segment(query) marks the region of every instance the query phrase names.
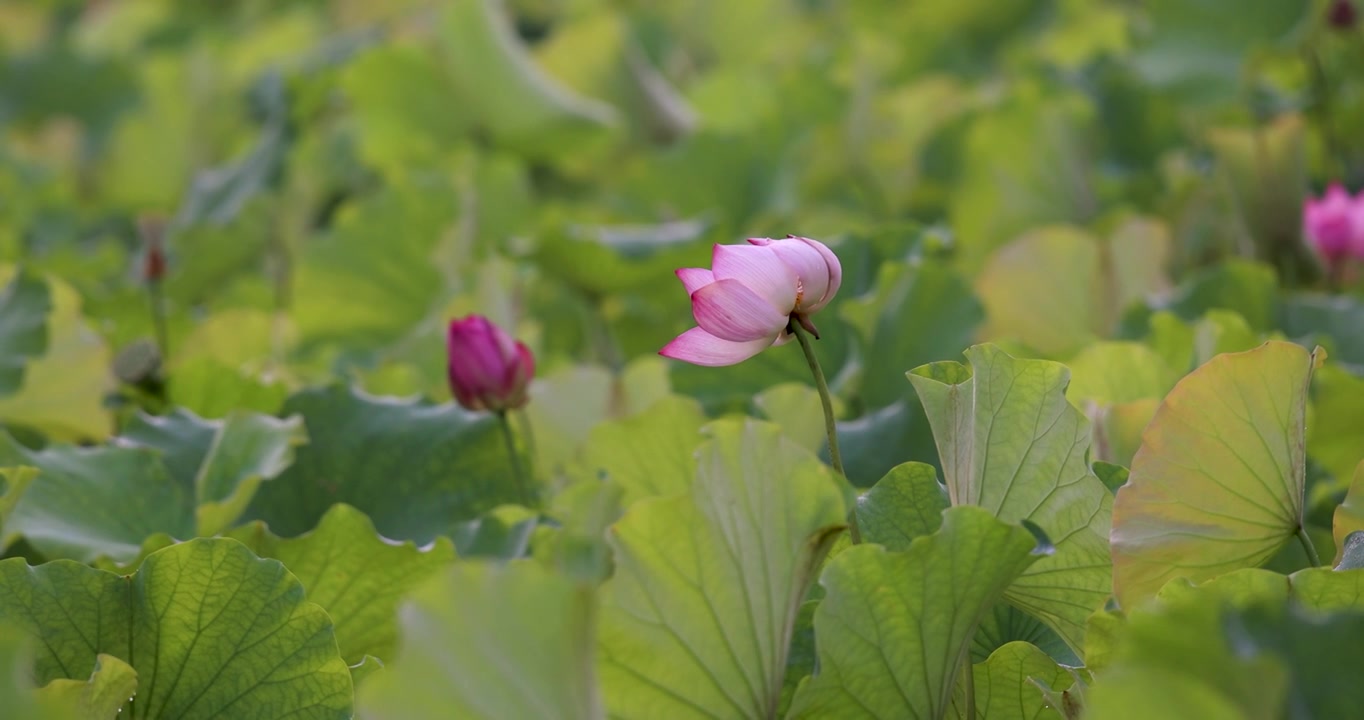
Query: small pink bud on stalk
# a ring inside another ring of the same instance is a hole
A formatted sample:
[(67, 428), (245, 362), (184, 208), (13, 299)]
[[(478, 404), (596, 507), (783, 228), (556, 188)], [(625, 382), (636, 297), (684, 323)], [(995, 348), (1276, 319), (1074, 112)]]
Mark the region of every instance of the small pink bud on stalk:
[(534, 375), (534, 357), (524, 344), (515, 340), (503, 330), (483, 316), (472, 315), (466, 318), (450, 321), (447, 337), (448, 361), (448, 378), (454, 399), (466, 409), (474, 411), (492, 411), (498, 419), (518, 493), (524, 507), (535, 507), (536, 499), (522, 465), (507, 412), (523, 407), (528, 401), (528, 386)]
[(693, 314), (698, 326), (677, 337), (660, 351), (660, 355), (704, 366), (723, 366), (736, 364), (754, 356), (771, 346), (784, 344), (792, 339), (786, 328), (794, 321), (817, 338), (819, 334), (810, 318), (833, 298), (842, 283), (841, 263), (825, 244), (807, 238), (791, 236), (785, 239), (749, 238), (750, 245), (714, 245), (711, 269), (685, 268), (675, 271), (691, 299)]
[(450, 322), (448, 333), (448, 378), (453, 395), (459, 404), (469, 410), (502, 412), (523, 407), (528, 400), (527, 387), (534, 374), (534, 358), (525, 345), (512, 339), (507, 333), (483, 316), (474, 315)]

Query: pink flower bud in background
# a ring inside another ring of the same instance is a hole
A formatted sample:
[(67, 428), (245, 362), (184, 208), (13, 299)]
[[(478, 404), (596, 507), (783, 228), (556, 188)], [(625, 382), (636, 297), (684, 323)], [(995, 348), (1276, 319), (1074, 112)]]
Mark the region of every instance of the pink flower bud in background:
[(1357, 12), (1351, 0), (1332, 0), (1327, 11), (1327, 20), (1329, 25), (1338, 30), (1352, 30), (1357, 20)]
[(483, 316), (472, 315), (466, 318), (451, 321), (448, 331), (448, 377), (452, 393), (459, 404), (467, 409), (476, 411), (489, 410), (499, 412), (524, 406), (528, 400), (527, 387), (534, 374), (534, 358), (525, 345), (516, 341), (503, 330)]
[(164, 218), (148, 215), (138, 218), (138, 229), (143, 241), (144, 250), (142, 260), (141, 274), (144, 281), (154, 283), (162, 280), (166, 271), (166, 259), (164, 247), (164, 239), (166, 224)]
[(1353, 198), (1340, 184), (1332, 184), (1320, 200), (1308, 197), (1304, 206), (1304, 234), (1308, 242), (1325, 261), (1328, 266), (1335, 266), (1351, 254), (1361, 255), (1364, 246), (1364, 195), (1359, 199)]
[(841, 264), (832, 251), (819, 241), (789, 235), (787, 239), (749, 238), (750, 245), (714, 245), (711, 269), (681, 268), (676, 272), (691, 298), (693, 314), (699, 327), (688, 330), (660, 350), (660, 355), (704, 366), (722, 366), (735, 364), (754, 356), (769, 346), (786, 343), (791, 337), (784, 331), (793, 319), (819, 337), (808, 317), (827, 305), (842, 284)]

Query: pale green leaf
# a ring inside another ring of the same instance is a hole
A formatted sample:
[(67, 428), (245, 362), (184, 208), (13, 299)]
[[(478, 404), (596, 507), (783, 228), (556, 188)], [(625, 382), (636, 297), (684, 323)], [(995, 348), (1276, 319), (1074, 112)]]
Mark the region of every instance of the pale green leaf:
[(74, 716), (91, 720), (116, 720), (121, 714), (123, 708), (134, 698), (138, 685), (137, 672), (122, 659), (102, 653), (97, 656), (92, 673), (88, 679), (82, 680), (61, 678), (53, 680), (37, 692), (41, 701), (55, 703), (71, 709)]
[(814, 621), (819, 653), (819, 672), (800, 686), (793, 701), (789, 718), (942, 718), (948, 713), (953, 689), (967, 655), (964, 651), (982, 617), (1020, 573), (1036, 560), (1034, 536), (1022, 527), (1007, 525), (977, 507), (957, 507), (946, 511), (940, 531), (917, 539), (903, 553), (865, 544), (847, 549), (831, 560), (820, 578), (826, 594), (816, 612)]
[(595, 684), (593, 658), (593, 604), (590, 592), (531, 561), (506, 565), (466, 562), (454, 565), (419, 587), (402, 611), (402, 640), (399, 655), (384, 671), (367, 680), (358, 697), (364, 717), (379, 720), (409, 720), (459, 718), (502, 720), (514, 718), (562, 718), (566, 720), (598, 720), (605, 717)]
[(1133, 461), (1127, 484), (1117, 493), (1113, 514), (1112, 549), (1115, 593), (1124, 607), (1131, 607), (1154, 595), (1169, 580), (1180, 576), (1199, 582), (1236, 569), (1258, 566), (1274, 555), (1297, 531), (1303, 520), (1305, 406), (1312, 373), (1325, 356), (1285, 342), (1271, 342), (1249, 352), (1220, 355), (1182, 380), (1166, 398), (1143, 435), (1143, 444)]
[(302, 585), (277, 561), (259, 559), (240, 543), (226, 539), (198, 539), (153, 553), (130, 578), (65, 561), (58, 561), (32, 568), (19, 558), (0, 561), (0, 588), (9, 602), (0, 605), (0, 620), (15, 624), (39, 640), (34, 672), (40, 684), (63, 678), (83, 681), (91, 676), (100, 654), (112, 655), (128, 664), (137, 675), (138, 694), (119, 718), (195, 717), (218, 712), (249, 717), (350, 718), (352, 687), (349, 670), (337, 651), (330, 620), (321, 608), (305, 600)]
[(779, 435), (776, 426), (750, 421), (717, 421), (699, 452), (699, 469), (690, 494), (637, 502), (614, 527), (609, 538), (616, 552), (616, 575), (603, 586), (599, 665), (607, 706), (618, 716), (770, 718), (780, 704), (788, 650), (801, 601), (818, 565), (845, 522), (841, 492), (831, 472), (813, 456)]
[(623, 502), (626, 506), (644, 498), (688, 493), (695, 471), (695, 452), (703, 439), (699, 430), (707, 420), (698, 403), (690, 398), (671, 396), (655, 403), (645, 411), (632, 417), (604, 422), (593, 427), (583, 448), (580, 465), (590, 478), (601, 474), (618, 484), (624, 492)]
[(391, 660), (397, 640), (396, 616), (398, 604), (411, 589), (456, 559), (451, 540), (440, 536), (429, 547), (417, 548), (412, 542), (396, 543), (379, 535), (368, 517), (348, 505), (336, 504), (321, 518), (315, 530), (296, 538), (280, 538), (259, 522), (234, 529), (227, 535), (241, 541), (260, 557), (278, 559), (303, 585), (309, 600), (321, 606), (331, 617), (341, 655), (348, 663), (359, 663), (368, 655)]
[(932, 423), (943, 466), (946, 487), (954, 505), (978, 505), (1006, 522), (1032, 521), (1056, 541), (1056, 553), (1029, 567), (1005, 593), (1010, 603), (1048, 623), (1078, 653), (1083, 646), (1084, 622), (1108, 597), (1111, 583), (1107, 539), (1113, 496), (1091, 472), (1087, 462), (1090, 440), (1090, 424), (1064, 397), (1070, 373), (1061, 365), (1049, 361), (1015, 359), (992, 345), (980, 345), (966, 351), (970, 367), (947, 361), (917, 368), (909, 374)]

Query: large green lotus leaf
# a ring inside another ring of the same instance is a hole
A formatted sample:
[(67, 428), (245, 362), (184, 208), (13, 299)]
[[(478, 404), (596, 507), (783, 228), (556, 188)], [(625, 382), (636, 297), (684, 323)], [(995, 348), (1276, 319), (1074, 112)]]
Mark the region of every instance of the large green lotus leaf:
[(0, 355), (0, 395), (10, 394), (21, 386), (26, 364), (47, 350), (47, 317), (53, 308), (47, 283), (30, 273), (20, 270), (0, 290)]
[(1143, 444), (1133, 461), (1128, 482), (1116, 493), (1111, 534), (1115, 592), (1121, 605), (1130, 608), (1155, 594), (1167, 581), (1180, 576), (1199, 582), (1236, 569), (1263, 564), (1296, 534), (1303, 521), (1305, 408), (1312, 372), (1324, 359), (1324, 353), (1283, 342), (1268, 342), (1255, 350), (1218, 356), (1183, 379), (1166, 398), (1143, 435)]
[(819, 563), (844, 525), (844, 504), (833, 474), (812, 455), (781, 436), (775, 426), (755, 421), (724, 420), (711, 425), (712, 438), (700, 446), (698, 470), (691, 494), (636, 502), (609, 533), (616, 559), (616, 575), (603, 586), (600, 632), (600, 669), (607, 705), (614, 716), (766, 718), (773, 716), (780, 701), (789, 646), (801, 601)]
[[(1082, 223), (1093, 210), (1091, 167), (1083, 149), (1084, 137), (1093, 131), (1095, 114), (1090, 101), (1075, 94), (1022, 96), (990, 112), (980, 113), (966, 132), (964, 155), (948, 209), (950, 224), (958, 236), (963, 260), (969, 271), (979, 270), (994, 250), (1017, 238), (1019, 234), (1050, 223)], [(1057, 272), (1050, 277), (1064, 276), (1069, 284), (1084, 277)]]
[(298, 261), (293, 311), (303, 345), (337, 341), (347, 348), (381, 346), (399, 338), (428, 314), (442, 289), (442, 274), (432, 259), (438, 243), (455, 216), (457, 204), (450, 190), (438, 182), (390, 189), (342, 209), (329, 236), (312, 238), (305, 246)]
[(879, 267), (874, 288), (868, 295), (843, 303), (839, 309), (840, 316), (857, 330), (865, 346), (862, 361), (861, 395), (871, 408), (881, 408), (903, 398), (906, 393), (903, 378), (904, 368), (913, 367), (957, 354), (970, 344), (985, 314), (966, 280), (945, 262), (933, 260), (919, 260), (912, 263), (886, 262)]
[(533, 562), (521, 561), (505, 565), (462, 561), (432, 578), (417, 590), (401, 613), (402, 637), (398, 656), (384, 671), (367, 680), (357, 699), (365, 717), (377, 720), (414, 720), (458, 717), (497, 720), (516, 718), (562, 718), (566, 720), (599, 720), (605, 717), (594, 678), (593, 601), (590, 591)]
[[(99, 440), (108, 437), (113, 429), (111, 416), (103, 404), (104, 395), (110, 384), (108, 372), (110, 356), (106, 345), (86, 324), (82, 316), (80, 296), (74, 288), (58, 279), (48, 278), (47, 283), (52, 309), (47, 318), (47, 346), (42, 356), (27, 361), (23, 385), (17, 392), (0, 397), (0, 422), (22, 426), (43, 433), (55, 441)], [(0, 268), (0, 283), (9, 282), (12, 273), (8, 268)]]
[(603, 129), (617, 123), (614, 108), (576, 94), (540, 69), (514, 30), (501, 0), (458, 0), (445, 7), (435, 21), (440, 41), (437, 50), (459, 105), (468, 108), (477, 127), (498, 144), (530, 155), (551, 156), (570, 151), (600, 136)]
[(969, 656), (965, 652), (980, 620), (1016, 578), (1035, 560), (1036, 539), (1026, 528), (1005, 524), (978, 507), (956, 507), (946, 511), (940, 531), (917, 539), (903, 552), (886, 551), (882, 546), (865, 544), (845, 550), (829, 562), (820, 579), (826, 594), (815, 614), (814, 624), (819, 654), (819, 672), (800, 686), (793, 701), (789, 718), (841, 717), (858, 718), (943, 718), (948, 712), (954, 685)]
[(592, 429), (582, 451), (581, 465), (587, 476), (594, 477), (602, 473), (624, 490), (623, 504), (628, 505), (643, 498), (683, 494), (689, 491), (695, 472), (695, 452), (703, 439), (699, 431), (707, 420), (698, 403), (693, 399), (680, 396), (671, 396), (653, 404), (650, 408), (633, 417), (601, 423)]
[(179, 538), (194, 536), (193, 489), (171, 475), (157, 451), (146, 448), (103, 446), (88, 448), (52, 444), (39, 452), (23, 447), (6, 434), (0, 432), (0, 466), (25, 465), (41, 471), (14, 508), (4, 529), (6, 537), (19, 536), (45, 557), (89, 561), (101, 555), (122, 559), (137, 557), (142, 541), (150, 535), (163, 532)]
[(119, 717), (122, 708), (135, 696), (138, 684), (136, 671), (128, 664), (117, 657), (101, 653), (97, 656), (91, 676), (85, 680), (60, 678), (53, 680), (38, 691), (39, 700), (56, 704), (71, 710), (72, 717), (86, 718), (92, 720), (114, 720)]
[(1311, 421), (1308, 426), (1307, 447), (1308, 456), (1334, 476), (1333, 488), (1343, 488), (1359, 462), (1364, 459), (1364, 396), (1364, 377), (1356, 377), (1336, 364), (1327, 364), (1315, 373)]
[(17, 466), (19, 467), (0, 467), (0, 491), (0, 526), (0, 551), (5, 550), (20, 534), (7, 528), (8, 519), (26, 490), (38, 475), (38, 469), (31, 467)]
[(459, 522), (474, 519), (500, 504), (516, 502), (518, 496), (503, 441), (493, 416), (471, 414), (454, 405), (369, 397), (343, 385), (300, 391), (286, 402), (282, 413), (302, 415), (311, 440), (296, 451), (296, 462), (276, 479), (261, 486), (243, 517), (264, 520), (278, 534), (291, 537), (313, 529), (333, 503), (348, 503), (371, 517), (379, 533), (390, 538), (424, 543), (449, 532)]
[[(1060, 665), (1043, 651), (1027, 642), (1014, 641), (1003, 645), (989, 655), (988, 659), (973, 666), (976, 717), (991, 720), (1061, 720), (1067, 717), (1056, 708), (1048, 705), (1042, 690), (1032, 683), (1040, 681), (1056, 693), (1067, 693), (1076, 682), (1076, 677), (1069, 668)], [(954, 703), (954, 716), (967, 720), (964, 705), (957, 699)]]
[(121, 436), (122, 444), (159, 450), (168, 471), (194, 500), (196, 535), (212, 536), (228, 528), (242, 513), (263, 481), (277, 477), (293, 463), (295, 448), (308, 441), (301, 417), (294, 416), (283, 420), (264, 415), (237, 411), (220, 421), (204, 420), (184, 409), (178, 409), (166, 416), (140, 415), (128, 424)]
[[(905, 551), (916, 538), (935, 533), (941, 526), (942, 512), (951, 506), (946, 489), (938, 480), (936, 470), (930, 465), (910, 461), (895, 467), (871, 488), (858, 498), (856, 511), (864, 541), (880, 544), (892, 551)], [(1042, 647), (1053, 656), (1078, 665), (1079, 659), (1052, 630), (1035, 618), (1007, 604), (998, 604), (984, 617), (974, 637), (971, 649), (973, 659), (982, 662), (994, 651), (1010, 641), (1025, 640)]]
[[(1364, 461), (1361, 461), (1355, 470), (1353, 478), (1343, 502), (1335, 509), (1333, 517), (1333, 536), (1337, 550), (1333, 564), (1339, 564), (1343, 558), (1347, 544), (1345, 539), (1353, 532), (1364, 530)], [(4, 514), (0, 513), (1, 520)]]
[(410, 590), (455, 559), (454, 546), (448, 538), (438, 537), (430, 546), (419, 548), (410, 542), (398, 544), (379, 536), (369, 518), (351, 506), (337, 503), (323, 516), (315, 530), (296, 538), (280, 538), (258, 521), (232, 530), (227, 535), (241, 541), (261, 557), (278, 559), (304, 586), (309, 600), (321, 606), (331, 617), (341, 655), (350, 664), (360, 663), (367, 654), (384, 661), (392, 659), (397, 640), (397, 606)]
[(470, 107), (449, 103), (450, 87), (432, 54), (421, 47), (400, 43), (377, 45), (346, 65), (340, 76), (340, 90), (348, 99), (361, 158), (394, 177), (414, 164), (428, 164), (442, 159), (467, 131)]
[(349, 670), (337, 651), (331, 621), (320, 607), (305, 600), (303, 586), (277, 561), (259, 559), (241, 544), (231, 539), (195, 539), (151, 554), (136, 573), (127, 577), (62, 560), (31, 568), (20, 557), (0, 561), (0, 587), (9, 601), (0, 606), (0, 621), (14, 624), (39, 640), (33, 673), (40, 684), (59, 679), (89, 679), (100, 654), (112, 655), (130, 665), (137, 675), (138, 693), (118, 717), (145, 718), (202, 717), (217, 715), (270, 718), (348, 718), (351, 714), (352, 685)]
[(1063, 365), (1048, 361), (1015, 359), (993, 345), (978, 345), (966, 351), (969, 367), (953, 362), (935, 363), (912, 370), (908, 377), (918, 392), (932, 424), (943, 467), (945, 483), (953, 505), (978, 505), (1007, 522), (1031, 521), (1056, 540), (1056, 552), (1027, 569), (1005, 594), (1010, 603), (1048, 623), (1078, 653), (1082, 647), (1085, 619), (1109, 597), (1111, 582), (1107, 537), (1113, 496), (1089, 469), (1090, 425), (1064, 397), (1070, 374)]
[(1180, 376), (1178, 372), (1170, 368), (1158, 353), (1145, 344), (1128, 341), (1103, 341), (1087, 346), (1066, 363), (1073, 375), (1066, 396), (1076, 405), (1083, 408), (1085, 401), (1092, 401), (1102, 406), (1124, 404), (1151, 398), (1162, 398), (1173, 386)]

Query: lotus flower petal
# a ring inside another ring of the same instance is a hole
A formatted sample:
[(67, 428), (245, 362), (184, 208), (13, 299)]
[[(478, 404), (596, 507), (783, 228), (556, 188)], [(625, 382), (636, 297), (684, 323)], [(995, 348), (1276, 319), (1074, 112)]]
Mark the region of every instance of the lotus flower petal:
[(773, 344), (774, 337), (767, 337), (744, 342), (732, 342), (717, 337), (698, 327), (686, 331), (660, 350), (660, 355), (702, 366), (724, 366), (736, 364), (754, 356)]
[(716, 281), (712, 270), (700, 268), (681, 268), (676, 271), (676, 274), (683, 284), (686, 292), (690, 295), (696, 292), (703, 287)]
[(795, 307), (798, 279), (794, 271), (777, 257), (770, 248), (761, 246), (721, 245), (716, 244), (713, 251), (712, 262), (714, 276), (717, 281), (727, 279), (736, 280), (746, 286), (783, 314), (789, 314)]
[(788, 315), (780, 311), (739, 281), (731, 279), (724, 279), (705, 286), (692, 295), (694, 317), (701, 328), (721, 339), (738, 342), (775, 337), (788, 323)]

